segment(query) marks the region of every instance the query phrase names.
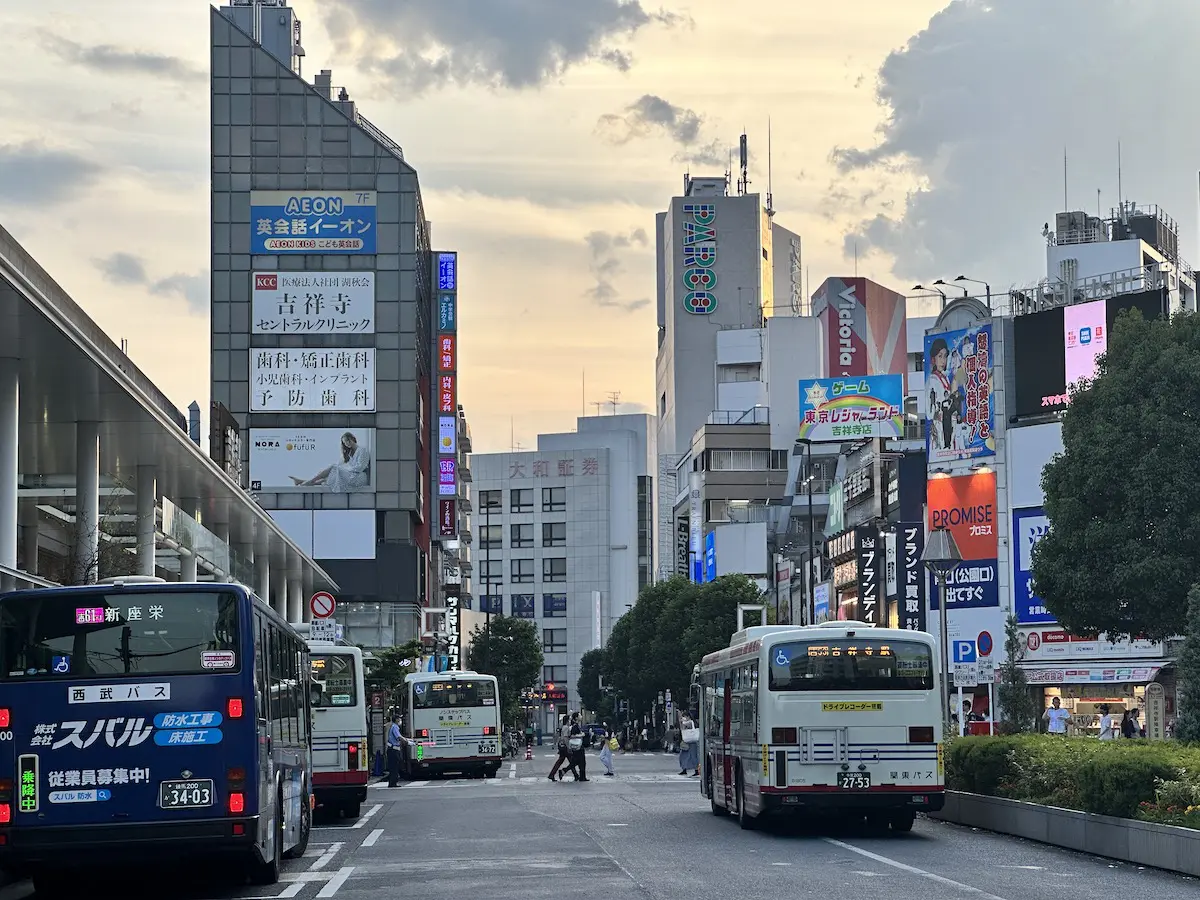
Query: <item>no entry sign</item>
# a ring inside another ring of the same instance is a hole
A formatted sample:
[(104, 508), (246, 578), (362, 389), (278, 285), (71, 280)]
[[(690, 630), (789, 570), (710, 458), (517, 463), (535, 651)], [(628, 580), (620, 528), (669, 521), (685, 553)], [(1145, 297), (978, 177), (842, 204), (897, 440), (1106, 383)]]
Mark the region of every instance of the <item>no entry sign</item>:
[(321, 591), (314, 594), (310, 600), (310, 609), (314, 618), (323, 619), (333, 616), (336, 605), (335, 599), (330, 593)]

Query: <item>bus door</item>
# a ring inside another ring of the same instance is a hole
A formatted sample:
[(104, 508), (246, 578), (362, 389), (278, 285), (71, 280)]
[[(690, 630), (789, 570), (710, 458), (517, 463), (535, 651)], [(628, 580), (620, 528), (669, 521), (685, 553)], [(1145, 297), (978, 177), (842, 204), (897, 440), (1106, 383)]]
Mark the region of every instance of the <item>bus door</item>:
[(722, 770), (725, 804), (727, 810), (733, 810), (733, 771), (734, 755), (731, 743), (731, 704), (732, 680), (727, 678), (723, 683), (723, 695), (722, 700), (723, 708), (721, 728), (722, 754)]

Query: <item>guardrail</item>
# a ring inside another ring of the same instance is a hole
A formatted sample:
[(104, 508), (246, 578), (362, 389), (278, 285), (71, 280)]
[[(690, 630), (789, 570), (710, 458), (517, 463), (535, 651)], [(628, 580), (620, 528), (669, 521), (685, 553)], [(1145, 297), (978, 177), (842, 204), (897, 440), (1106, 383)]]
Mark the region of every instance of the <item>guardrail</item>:
[(57, 583), (25, 572), (21, 570), (0, 565), (0, 590), (7, 591), (33, 589), (38, 588), (57, 587), (62, 586)]

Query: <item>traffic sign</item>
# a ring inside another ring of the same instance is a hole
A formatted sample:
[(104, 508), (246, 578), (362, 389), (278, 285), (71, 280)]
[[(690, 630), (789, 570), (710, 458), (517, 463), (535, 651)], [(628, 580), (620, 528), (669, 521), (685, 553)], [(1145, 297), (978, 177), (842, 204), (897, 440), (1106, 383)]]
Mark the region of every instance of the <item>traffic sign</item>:
[(310, 623), (309, 634), (309, 639), (315, 641), (327, 641), (331, 642), (337, 640), (337, 627), (336, 623), (333, 619), (325, 618), (320, 619), (315, 619)]
[(974, 687), (978, 685), (979, 681), (979, 668), (977, 664), (972, 663), (970, 664), (956, 664), (954, 667), (953, 678), (955, 687)]
[(994, 648), (992, 637), (988, 631), (982, 631), (978, 634), (977, 641), (978, 656), (983, 657), (990, 657)]
[(336, 604), (335, 598), (328, 592), (321, 591), (313, 594), (310, 600), (310, 609), (312, 614), (315, 619), (324, 619), (332, 617), (334, 615)]
[(975, 663), (977, 659), (976, 645), (974, 641), (957, 640), (953, 642), (953, 660), (955, 664), (964, 664)]
[(993, 683), (995, 680), (995, 661), (990, 657), (979, 659), (978, 666), (980, 683), (984, 684)]

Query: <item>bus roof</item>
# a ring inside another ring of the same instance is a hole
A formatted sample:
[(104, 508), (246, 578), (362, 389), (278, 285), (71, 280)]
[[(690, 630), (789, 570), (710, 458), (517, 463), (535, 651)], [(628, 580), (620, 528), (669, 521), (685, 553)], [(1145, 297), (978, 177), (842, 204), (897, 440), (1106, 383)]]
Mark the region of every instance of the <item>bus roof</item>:
[(405, 675), (405, 682), (420, 682), (462, 678), (479, 678), (496, 680), (494, 675), (478, 673), (470, 670), (454, 670), (435, 673), (431, 672), (413, 672)]
[(927, 632), (879, 627), (860, 621), (838, 620), (808, 626), (796, 625), (772, 625), (748, 627), (734, 634), (728, 647), (706, 655), (701, 662), (702, 667), (725, 664), (737, 658), (757, 654), (765, 643), (775, 643), (778, 639), (795, 640), (813, 640), (845, 638), (853, 636), (887, 640), (917, 640), (932, 647), (935, 643), (934, 637)]

